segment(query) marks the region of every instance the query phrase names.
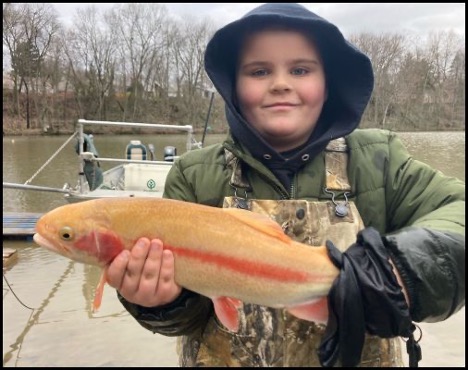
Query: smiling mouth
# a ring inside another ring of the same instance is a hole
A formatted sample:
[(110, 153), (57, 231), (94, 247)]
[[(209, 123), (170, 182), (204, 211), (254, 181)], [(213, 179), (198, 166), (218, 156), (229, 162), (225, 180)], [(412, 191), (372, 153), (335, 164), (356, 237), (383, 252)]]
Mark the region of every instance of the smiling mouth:
[(289, 109), (298, 107), (300, 105), (299, 103), (287, 102), (274, 102), (276, 103), (266, 104), (263, 107), (267, 109)]
[(298, 106), (291, 104), (272, 104), (274, 105), (269, 105), (264, 107), (264, 109), (274, 112), (287, 112), (292, 110)]
[(269, 108), (284, 107), (295, 107), (296, 105), (297, 104), (287, 103), (276, 103), (274, 104), (266, 105), (265, 108)]

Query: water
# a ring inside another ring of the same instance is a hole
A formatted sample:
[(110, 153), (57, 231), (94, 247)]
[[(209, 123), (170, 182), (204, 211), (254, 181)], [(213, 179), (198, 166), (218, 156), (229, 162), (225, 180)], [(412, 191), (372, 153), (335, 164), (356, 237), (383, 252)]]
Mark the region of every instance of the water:
[[(175, 339), (153, 334), (140, 326), (125, 310), (118, 301), (114, 290), (106, 285), (101, 308), (97, 313), (92, 313), (91, 306), (95, 287), (99, 281), (100, 272), (98, 268), (73, 262), (41, 248), (30, 241), (3, 241), (3, 247), (18, 249), (18, 261), (4, 271), (13, 292), (3, 280), (3, 363), (5, 367), (53, 366), (177, 366)], [(448, 175), (465, 180), (465, 132), (448, 132), (444, 133), (403, 133), (399, 134), (413, 156), (433, 166)], [(65, 141), (65, 137), (3, 137), (3, 182), (25, 183)], [(423, 354), (422, 366), (465, 366), (465, 309), (443, 322), (432, 324), (420, 324), (424, 334), (421, 343)], [(61, 194), (9, 189), (3, 189), (3, 211), (30, 212), (45, 212), (66, 203)], [(61, 188), (65, 182), (75, 185), (78, 169), (77, 158), (72, 141), (30, 184)], [(95, 136), (95, 143), (101, 157), (109, 157), (114, 154), (123, 157), (125, 145), (130, 141), (130, 136)], [(181, 136), (166, 136), (160, 137), (144, 136), (143, 143), (153, 143), (156, 148), (156, 159), (161, 160), (164, 145), (176, 145), (179, 154), (185, 151), (185, 138)], [(205, 144), (221, 141), (225, 135), (208, 135)], [(24, 307), (14, 296), (13, 291), (22, 302), (35, 310)], [(106, 169), (112, 164), (101, 164)]]
[[(23, 137), (3, 137), (3, 182), (23, 184), (33, 176), (44, 164), (66, 141), (66, 137)], [(30, 184), (57, 188), (61, 188), (66, 182), (75, 187), (77, 183), (79, 169), (78, 164), (78, 157), (75, 151), (75, 138), (30, 182)], [(45, 212), (64, 204), (63, 194), (57, 193), (3, 189), (3, 211)], [(94, 142), (101, 158), (125, 158), (125, 146), (136, 136), (120, 135), (106, 136), (94, 135)], [(186, 135), (146, 135), (140, 138), (145, 145), (152, 143), (155, 147), (156, 160), (163, 160), (164, 146), (172, 145), (177, 148), (177, 155), (186, 151)], [(205, 146), (223, 139), (226, 135), (206, 135)], [(102, 169), (106, 170), (116, 165), (117, 163), (101, 162)]]

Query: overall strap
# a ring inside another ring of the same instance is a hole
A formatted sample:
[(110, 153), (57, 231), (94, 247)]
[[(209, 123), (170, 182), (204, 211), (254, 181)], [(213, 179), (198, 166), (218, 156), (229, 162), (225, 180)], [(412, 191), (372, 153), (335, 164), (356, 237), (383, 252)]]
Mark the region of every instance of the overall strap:
[(330, 141), (325, 150), (326, 189), (345, 192), (351, 192), (351, 186), (349, 182), (347, 173), (348, 157), (348, 146), (344, 137)]
[(232, 171), (231, 177), (229, 182), (230, 186), (236, 189), (239, 188), (246, 189), (250, 189), (250, 185), (249, 183), (243, 174), (241, 161), (230, 151), (226, 149), (224, 150), (226, 163), (227, 168)]
[[(326, 187), (329, 190), (334, 190), (346, 192), (351, 191), (351, 187), (349, 182), (347, 173), (348, 155), (348, 148), (344, 138), (339, 138), (329, 142), (325, 150)], [(241, 161), (233, 153), (226, 149), (225, 150), (225, 157), (227, 168), (232, 171), (230, 182), (230, 185), (236, 188), (248, 189), (251, 187), (243, 174)]]
[[(349, 182), (347, 173), (348, 159), (348, 149), (346, 141), (344, 138), (339, 138), (329, 142), (325, 150), (325, 167), (326, 185), (323, 191), (331, 196), (331, 201), (335, 207), (335, 214), (339, 217), (345, 217), (349, 211), (349, 202), (347, 196), (351, 194), (351, 186)], [(341, 193), (345, 201), (339, 201), (334, 199)]]

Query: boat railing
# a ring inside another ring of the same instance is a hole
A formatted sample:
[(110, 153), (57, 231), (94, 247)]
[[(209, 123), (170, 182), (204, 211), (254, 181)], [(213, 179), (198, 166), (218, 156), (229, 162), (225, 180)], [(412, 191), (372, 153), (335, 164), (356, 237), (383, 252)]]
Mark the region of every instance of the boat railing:
[[(177, 131), (182, 131), (187, 133), (186, 148), (189, 151), (195, 148), (201, 148), (201, 144), (194, 139), (193, 132), (193, 127), (190, 125), (182, 125), (184, 126), (175, 125), (142, 123), (124, 122), (102, 121), (79, 119), (76, 132), (79, 136), (79, 154), (80, 158), (92, 161), (106, 162), (133, 163), (158, 164), (169, 165), (172, 163), (166, 161), (140, 160), (117, 158), (107, 158), (103, 157), (97, 158), (90, 156), (82, 150), (84, 142), (84, 125), (96, 125), (119, 126), (135, 127), (154, 128), (164, 130), (170, 129)], [(177, 158), (175, 155), (174, 157), (167, 158), (173, 160)]]
[[(200, 143), (196, 142), (193, 136), (193, 126), (189, 125), (178, 125), (156, 124), (146, 123), (124, 122), (78, 119), (76, 131), (78, 132), (79, 148), (79, 158), (81, 159), (79, 165), (79, 185), (80, 193), (83, 193), (86, 180), (84, 174), (84, 159), (89, 161), (108, 162), (131, 163), (139, 163), (161, 165), (172, 165), (171, 161), (140, 160), (134, 159), (110, 158), (101, 157), (97, 158), (83, 151), (84, 143), (84, 125), (95, 126), (133, 127), (161, 130), (167, 131), (168, 130), (181, 131), (187, 133), (186, 148), (187, 151), (200, 147)], [(178, 157), (173, 157), (172, 161)]]
[(193, 137), (193, 126), (189, 125), (178, 125), (156, 124), (146, 123), (124, 122), (104, 121), (92, 120), (78, 119), (77, 129), (79, 133), (80, 145), (81, 149), (84, 141), (83, 130), (84, 125), (98, 125), (126, 127), (154, 128), (156, 129), (182, 131), (187, 133), (187, 137), (186, 146), (187, 151), (191, 150), (194, 142)]
[[(100, 158), (90, 157), (86, 156), (86, 152), (84, 152), (83, 157), (85, 159), (90, 161), (101, 162), (108, 162), (129, 163), (138, 163), (145, 164), (166, 165), (172, 165), (172, 161), (163, 161), (141, 160), (125, 159), (111, 158), (106, 158), (98, 157)], [(177, 157), (172, 157), (175, 158), (179, 158)]]
[(124, 122), (107, 121), (78, 119), (75, 131), (29, 179), (23, 184), (3, 182), (3, 187), (7, 188), (65, 193), (68, 193), (72, 190), (66, 185), (62, 189), (33, 185), (30, 184), (33, 179), (39, 175), (42, 171), (67, 145), (70, 141), (78, 135), (79, 147), (78, 145), (79, 169), (79, 184), (80, 192), (83, 192), (85, 180), (84, 173), (84, 160), (91, 161), (110, 162), (133, 163), (137, 163), (161, 165), (172, 165), (173, 161), (178, 156), (168, 157), (166, 161), (143, 160), (114, 158), (95, 158), (91, 153), (83, 151), (84, 141), (84, 125), (97, 126), (102, 126), (135, 127), (146, 128), (160, 130), (169, 130), (185, 132), (187, 135), (186, 145), (187, 151), (197, 148), (201, 148), (201, 143), (196, 141), (193, 135), (193, 127), (190, 125), (174, 125), (146, 123)]

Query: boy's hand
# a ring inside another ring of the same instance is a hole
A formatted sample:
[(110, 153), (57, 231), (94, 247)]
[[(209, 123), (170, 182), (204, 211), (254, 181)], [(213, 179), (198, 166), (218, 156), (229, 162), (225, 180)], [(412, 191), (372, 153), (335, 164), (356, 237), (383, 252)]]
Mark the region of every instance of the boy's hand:
[(149, 240), (148, 238), (140, 238), (132, 249), (122, 251), (113, 261), (109, 266), (107, 270), (107, 282), (113, 287), (128, 301), (132, 303), (147, 307), (151, 307), (163, 305), (171, 302), (177, 298), (181, 293), (182, 287), (177, 284), (174, 279), (174, 257), (171, 251), (167, 250), (163, 250), (163, 243), (158, 239)]

